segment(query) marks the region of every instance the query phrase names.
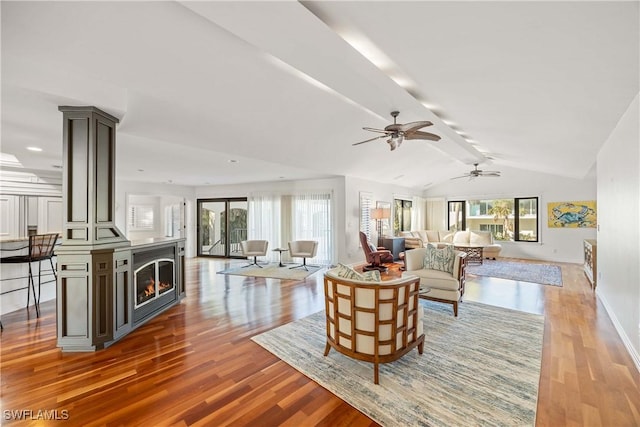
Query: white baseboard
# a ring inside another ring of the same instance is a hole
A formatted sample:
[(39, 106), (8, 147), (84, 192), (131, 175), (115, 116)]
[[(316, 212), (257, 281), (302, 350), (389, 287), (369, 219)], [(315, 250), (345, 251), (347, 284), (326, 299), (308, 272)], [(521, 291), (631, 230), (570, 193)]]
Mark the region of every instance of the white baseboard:
[(640, 373), (640, 355), (637, 350), (633, 347), (629, 338), (622, 327), (617, 318), (617, 317), (605, 298), (602, 294), (598, 292), (596, 287), (596, 295), (602, 303), (613, 324), (621, 339), (624, 345), (632, 359), (638, 372)]

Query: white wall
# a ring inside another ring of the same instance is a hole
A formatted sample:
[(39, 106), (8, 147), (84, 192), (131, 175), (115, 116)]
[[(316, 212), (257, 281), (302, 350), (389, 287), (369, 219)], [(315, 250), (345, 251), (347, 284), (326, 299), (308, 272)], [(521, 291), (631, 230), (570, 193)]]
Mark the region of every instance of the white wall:
[(547, 202), (596, 200), (596, 180), (594, 167), (584, 178), (575, 179), (493, 165), (484, 169), (501, 170), (502, 176), (498, 178), (487, 177), (470, 180), (464, 179), (452, 180), (425, 190), (425, 197), (443, 197), (450, 200), (487, 199), (522, 197), (539, 197), (539, 242), (500, 242), (503, 248), (500, 256), (576, 263), (583, 263), (583, 239), (596, 239), (596, 228), (577, 229), (573, 228), (548, 228)]
[(597, 294), (603, 303), (640, 371), (640, 203), (640, 139), (639, 130), (640, 101), (637, 95), (618, 125), (598, 154), (597, 163), (598, 222), (599, 228), (597, 239), (597, 269), (598, 273)]
[(117, 180), (116, 185), (116, 189), (115, 222), (116, 226), (124, 235), (126, 230), (126, 213), (127, 199), (128, 195), (149, 196), (177, 196), (185, 199), (186, 203), (185, 212), (186, 239), (185, 257), (195, 257), (196, 226), (195, 219), (195, 187), (167, 184), (159, 184)]
[[(352, 177), (345, 178), (345, 197), (343, 234), (340, 237), (341, 241), (340, 244), (343, 248), (339, 261), (345, 263), (365, 262), (364, 251), (360, 248), (359, 235), (360, 207), (360, 192), (367, 192), (372, 193), (374, 205), (377, 201), (387, 202), (392, 204), (394, 198), (401, 197), (413, 198), (415, 196), (420, 196), (419, 192), (405, 187), (395, 185), (383, 184)], [(376, 227), (373, 223), (371, 227)]]

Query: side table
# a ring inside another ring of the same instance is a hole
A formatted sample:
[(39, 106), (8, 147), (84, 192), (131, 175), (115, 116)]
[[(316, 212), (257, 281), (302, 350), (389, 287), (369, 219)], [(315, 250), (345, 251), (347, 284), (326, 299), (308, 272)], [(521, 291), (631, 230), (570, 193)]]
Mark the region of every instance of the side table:
[(279, 252), (279, 267), (285, 267), (285, 266), (282, 262), (282, 253), (287, 251), (290, 249), (280, 248), (276, 248), (271, 251), (278, 252)]

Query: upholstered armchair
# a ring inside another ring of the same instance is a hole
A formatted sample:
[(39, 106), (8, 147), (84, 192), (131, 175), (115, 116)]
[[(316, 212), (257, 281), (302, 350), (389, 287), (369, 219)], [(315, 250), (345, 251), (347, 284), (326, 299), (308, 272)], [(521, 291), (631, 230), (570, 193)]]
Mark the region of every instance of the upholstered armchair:
[(318, 245), (318, 241), (306, 240), (300, 240), (296, 241), (292, 241), (288, 242), (289, 253), (291, 257), (298, 257), (303, 258), (303, 264), (293, 266), (289, 269), (302, 268), (308, 270), (306, 262), (306, 258), (312, 258), (316, 256)]
[(268, 248), (268, 241), (264, 240), (249, 240), (241, 242), (241, 247), (243, 255), (247, 257), (253, 257), (253, 261), (243, 267), (247, 267), (255, 265), (261, 268), (263, 267), (257, 262), (257, 256), (265, 256)]
[[(419, 354), (423, 353), (424, 340), (423, 325), (423, 309), (419, 302), (419, 277), (406, 277), (388, 281), (367, 281), (351, 269), (352, 274), (341, 274), (342, 265), (337, 268), (327, 271), (324, 276), (326, 327), (327, 338), (324, 355), (327, 356), (332, 348), (349, 357), (374, 364), (374, 383), (379, 384), (379, 363), (394, 362), (417, 346)], [(379, 272), (369, 271), (364, 274), (375, 273), (379, 276)]]
[(405, 270), (402, 274), (402, 277), (419, 277), (421, 286), (428, 288), (431, 291), (420, 297), (425, 299), (452, 304), (454, 313), (457, 318), (458, 312), (458, 304), (464, 294), (466, 275), (466, 260), (467, 254), (462, 251), (453, 250), (452, 245), (446, 246), (452, 251), (453, 257), (451, 271), (445, 271), (425, 265), (427, 254), (429, 247), (409, 250), (405, 252)]
[(366, 234), (360, 231), (360, 242), (364, 252), (366, 260), (369, 264), (363, 267), (364, 271), (372, 270), (387, 271), (387, 268), (381, 264), (385, 263), (390, 263), (394, 262), (393, 254), (388, 250), (383, 247), (377, 247), (368, 241)]

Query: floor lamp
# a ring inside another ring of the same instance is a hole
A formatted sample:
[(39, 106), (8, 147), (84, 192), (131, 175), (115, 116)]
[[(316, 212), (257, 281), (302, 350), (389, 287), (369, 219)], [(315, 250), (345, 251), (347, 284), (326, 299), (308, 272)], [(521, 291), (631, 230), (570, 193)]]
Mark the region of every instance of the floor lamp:
[(371, 211), (371, 218), (377, 221), (378, 246), (382, 246), (382, 221), (390, 218), (390, 209), (386, 208), (372, 208)]

